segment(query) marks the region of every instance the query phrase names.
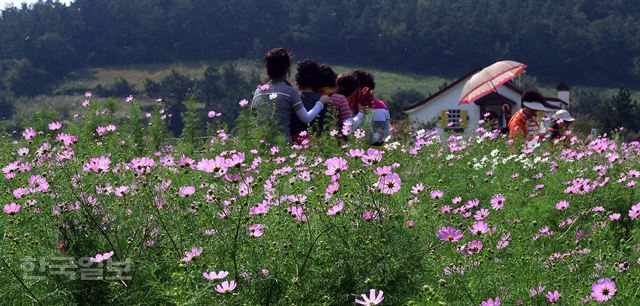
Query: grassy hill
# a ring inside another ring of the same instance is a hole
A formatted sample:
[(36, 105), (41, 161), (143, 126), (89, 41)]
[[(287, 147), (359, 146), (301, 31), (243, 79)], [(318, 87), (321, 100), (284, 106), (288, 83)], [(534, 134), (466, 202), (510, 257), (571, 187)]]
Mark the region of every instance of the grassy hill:
[[(138, 90), (144, 89), (144, 79), (159, 80), (168, 75), (174, 70), (184, 75), (194, 78), (199, 78), (208, 66), (218, 67), (230, 62), (194, 62), (192, 63), (182, 63), (103, 67), (90, 68), (74, 73), (68, 80), (61, 83), (55, 91), (62, 92), (69, 89), (82, 87), (87, 88), (92, 88), (100, 84), (108, 84), (121, 77), (126, 80)], [(448, 82), (452, 80), (435, 76), (431, 76), (408, 74), (402, 74), (394, 72), (362, 67), (376, 75), (377, 91), (380, 95), (388, 96), (400, 90), (407, 90), (411, 89), (426, 94), (437, 91), (438, 87), (444, 82)], [(238, 69), (248, 74), (253, 73), (262, 74), (262, 68), (259, 63), (248, 61), (236, 61), (235, 64)], [(331, 65), (337, 73), (347, 72), (356, 68), (344, 65)], [(296, 71), (292, 71), (292, 77)]]

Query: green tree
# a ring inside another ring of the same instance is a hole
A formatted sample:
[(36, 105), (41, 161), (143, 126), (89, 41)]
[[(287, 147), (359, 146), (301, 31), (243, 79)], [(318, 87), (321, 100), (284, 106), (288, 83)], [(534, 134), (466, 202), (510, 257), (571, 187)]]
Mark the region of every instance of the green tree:
[(622, 127), (633, 132), (636, 132), (640, 130), (640, 119), (638, 116), (640, 109), (637, 102), (632, 99), (630, 90), (621, 87), (616, 94), (601, 104), (596, 114), (597, 119), (605, 130), (610, 131)]
[(196, 138), (201, 136), (201, 120), (198, 111), (195, 98), (192, 94), (187, 99), (185, 103), (186, 107), (186, 111), (184, 115), (184, 126), (182, 132), (181, 137), (190, 144), (194, 146)]

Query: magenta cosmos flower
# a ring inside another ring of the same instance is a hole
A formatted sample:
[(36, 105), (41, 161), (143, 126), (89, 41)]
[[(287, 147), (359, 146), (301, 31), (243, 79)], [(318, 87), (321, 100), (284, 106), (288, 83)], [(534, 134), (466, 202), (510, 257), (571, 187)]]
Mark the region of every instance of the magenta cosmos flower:
[(483, 248), (483, 244), (481, 241), (477, 240), (472, 240), (467, 246), (466, 253), (470, 255), (477, 254), (481, 252)]
[(565, 200), (558, 202), (555, 207), (559, 210), (566, 210), (569, 206), (569, 202)]
[(20, 205), (15, 203), (11, 203), (11, 204), (4, 205), (3, 210), (3, 211), (5, 214), (14, 215), (18, 213), (20, 211), (21, 207)]
[(325, 170), (325, 174), (329, 176), (333, 176), (338, 173), (339, 173), (348, 169), (348, 164), (346, 159), (339, 157), (334, 157), (325, 161), (324, 165), (328, 168)]
[(386, 175), (379, 178), (378, 184), (378, 188), (380, 189), (382, 193), (392, 195), (396, 193), (400, 190), (401, 182), (399, 175), (395, 173), (391, 173), (391, 174)]
[(225, 281), (220, 284), (216, 285), (215, 290), (216, 291), (219, 293), (223, 294), (231, 292), (236, 288), (237, 284), (236, 282), (232, 280), (233, 281)]
[(500, 298), (498, 297), (496, 297), (495, 300), (491, 299), (487, 299), (487, 300), (481, 302), (481, 306), (500, 306), (501, 304)]
[(28, 128), (23, 132), (23, 136), (25, 140), (29, 140), (33, 139), (36, 135), (36, 131), (32, 128)]
[(435, 190), (431, 192), (430, 195), (432, 199), (438, 199), (442, 197), (444, 193), (442, 192), (444, 191), (439, 190)]
[(476, 221), (478, 222), (474, 222), (470, 229), (469, 229), (473, 235), (486, 234), (490, 232), (488, 225), (483, 221)]
[(152, 168), (155, 164), (155, 162), (153, 159), (146, 157), (143, 157), (139, 158), (135, 158), (130, 162), (128, 166), (136, 172), (139, 173), (150, 173)]
[(221, 279), (223, 279), (230, 273), (226, 271), (220, 271), (218, 272), (203, 272), (203, 278), (204, 278), (210, 281)]
[(191, 250), (187, 251), (182, 259), (182, 261), (187, 262), (189, 262), (193, 260), (193, 258), (198, 257), (202, 254), (203, 248), (201, 247), (193, 247)]
[(49, 191), (49, 185), (45, 178), (41, 176), (37, 175), (33, 175), (35, 176), (31, 176), (28, 182), (29, 183), (30, 191), (33, 193), (44, 193)]
[(264, 224), (252, 224), (248, 226), (248, 231), (250, 236), (253, 237), (258, 238), (264, 235)]
[(448, 241), (452, 243), (458, 242), (462, 237), (463, 239), (463, 235), (461, 231), (451, 227), (442, 227), (437, 233), (437, 237), (441, 239), (443, 241)]
[(561, 296), (561, 295), (557, 290), (555, 291), (549, 291), (546, 295), (547, 298), (550, 303), (557, 303), (559, 300)]
[(110, 258), (114, 255), (114, 252), (112, 251), (109, 252), (101, 254), (96, 254), (95, 257), (91, 257), (89, 260), (93, 263), (99, 263)]
[(102, 156), (98, 157), (92, 157), (88, 163), (84, 164), (83, 169), (84, 172), (88, 172), (91, 171), (95, 172), (100, 173), (108, 172), (110, 167), (111, 161), (108, 157)]
[(49, 130), (53, 131), (58, 130), (62, 127), (62, 123), (58, 121), (50, 123), (48, 125)]
[(506, 198), (501, 194), (496, 194), (492, 199), (490, 202), (494, 210), (500, 210), (503, 208)]
[(640, 203), (639, 203), (632, 206), (628, 213), (628, 214), (632, 221), (633, 220), (637, 219), (640, 215)]
[(342, 202), (340, 202), (338, 203), (332, 207), (327, 211), (327, 215), (336, 215), (340, 213), (344, 208), (344, 203)]
[(196, 190), (194, 186), (183, 186), (179, 188), (179, 195), (182, 197), (187, 197), (194, 194)]
[(616, 286), (614, 282), (608, 278), (602, 278), (592, 285), (592, 290), (591, 297), (600, 302), (608, 301), (614, 296), (617, 290)]
[(356, 304), (369, 306), (381, 304), (384, 299), (382, 290), (377, 291), (376, 289), (370, 289), (369, 295), (363, 294), (361, 295), (362, 299), (356, 299), (355, 302)]

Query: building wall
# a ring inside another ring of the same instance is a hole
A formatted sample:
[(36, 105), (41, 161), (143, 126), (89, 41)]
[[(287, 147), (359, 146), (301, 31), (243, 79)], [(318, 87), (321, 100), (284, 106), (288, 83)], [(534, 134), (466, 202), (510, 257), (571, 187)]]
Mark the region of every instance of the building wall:
[[(447, 91), (436, 97), (426, 104), (406, 112), (414, 126), (430, 122), (434, 120), (438, 120), (441, 111), (452, 109), (456, 109), (467, 110), (469, 119), (466, 132), (473, 131), (479, 127), (479, 121), (481, 117), (480, 111), (480, 107), (473, 103), (463, 105), (459, 105), (459, 100), (466, 80), (451, 88)], [(512, 114), (520, 109), (519, 101), (521, 95), (506, 87), (502, 86), (497, 89), (498, 93), (516, 102), (516, 105), (512, 106)], [(436, 127), (440, 128), (439, 123)]]

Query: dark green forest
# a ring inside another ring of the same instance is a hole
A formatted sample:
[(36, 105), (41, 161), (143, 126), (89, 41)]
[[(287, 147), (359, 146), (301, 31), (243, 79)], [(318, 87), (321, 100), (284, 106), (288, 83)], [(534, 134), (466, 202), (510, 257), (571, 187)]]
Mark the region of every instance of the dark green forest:
[(591, 0), (366, 0), (313, 1), (265, 0), (76, 0), (69, 6), (49, 0), (32, 5), (4, 9), (0, 18), (0, 108), (7, 109), (12, 97), (37, 95), (49, 93), (53, 85), (73, 71), (84, 67), (203, 60), (232, 60), (240, 58), (260, 58), (267, 48), (284, 46), (322, 61), (346, 63), (404, 72), (456, 77), (475, 67), (503, 59), (517, 60), (528, 64), (530, 73), (546, 84), (568, 79), (575, 84), (596, 86), (640, 88), (640, 1), (632, 0), (595, 1)]

